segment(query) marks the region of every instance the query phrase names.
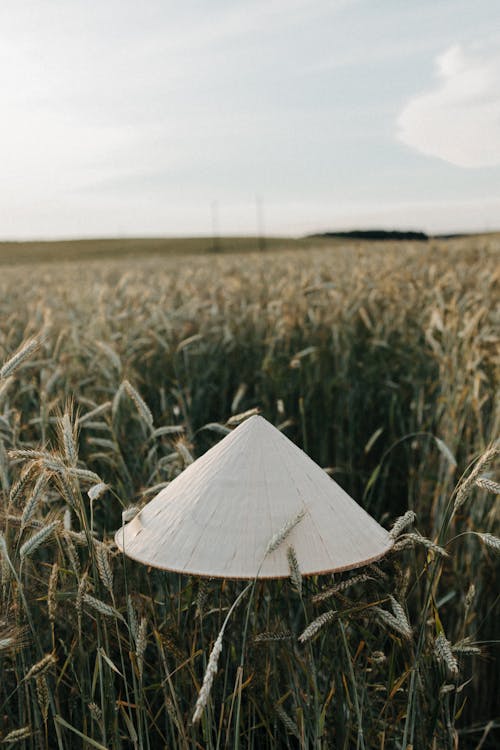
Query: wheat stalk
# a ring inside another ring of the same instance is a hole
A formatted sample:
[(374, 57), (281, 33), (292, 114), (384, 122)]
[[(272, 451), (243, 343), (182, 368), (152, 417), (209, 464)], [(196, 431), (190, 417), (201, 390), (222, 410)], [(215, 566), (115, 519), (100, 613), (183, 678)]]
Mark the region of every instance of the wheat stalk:
[(88, 594), (84, 592), (83, 597), (83, 602), (96, 611), (105, 616), (120, 619), (118, 620), (124, 621), (123, 617), (115, 608)]
[(106, 343), (101, 341), (97, 341), (96, 345), (109, 359), (119, 374), (122, 369), (122, 364), (120, 358), (116, 352)]
[(475, 480), (475, 484), (479, 487), (488, 491), (499, 496), (500, 492), (500, 484), (492, 480), (487, 477), (480, 477)]
[(222, 649), (222, 644), (224, 629), (223, 627), (218, 635), (211, 652), (201, 688), (198, 697), (192, 719), (193, 724), (197, 723), (201, 718), (204, 709), (207, 705), (215, 675), (217, 674), (218, 662)]
[(22, 531), (29, 522), (34, 514), (41, 496), (42, 491), (46, 483), (47, 479), (45, 472), (42, 472), (38, 478), (32, 493), (23, 510), (21, 521), (21, 529)]
[(217, 671), (219, 658), (222, 651), (223, 636), (230, 617), (244, 596), (251, 588), (253, 584), (249, 584), (239, 595), (230, 608), (217, 637), (211, 652), (201, 688), (196, 703), (191, 723), (195, 724), (199, 721), (208, 702), (213, 682)]
[(47, 682), (45, 676), (41, 675), (36, 678), (36, 690), (37, 698), (41, 714), (44, 722), (47, 721), (49, 705), (49, 692)]
[(175, 443), (175, 447), (178, 454), (182, 460), (184, 466), (190, 466), (194, 461), (194, 459), (186, 444), (184, 440), (180, 439)]
[(278, 705), (275, 710), (278, 716), (285, 726), (289, 733), (300, 739), (300, 733), (298, 728), (296, 724), (289, 716), (284, 710), (282, 706)]
[(286, 540), (292, 531), (305, 515), (305, 510), (301, 510), (292, 518), (283, 525), (282, 528), (275, 533), (270, 540), (266, 550), (266, 555), (270, 554), (280, 547), (282, 543)]
[(59, 419), (59, 428), (64, 448), (64, 452), (66, 460), (70, 466), (75, 467), (78, 461), (77, 436), (77, 423), (72, 426), (70, 414), (67, 412)]
[(32, 555), (53, 533), (60, 524), (58, 520), (49, 523), (39, 531), (30, 537), (21, 547), (19, 552), (21, 560)]
[(315, 635), (327, 624), (331, 622), (337, 615), (337, 610), (330, 610), (320, 615), (308, 625), (299, 637), (299, 642), (304, 643), (311, 639)]
[(99, 482), (99, 483), (92, 485), (87, 492), (88, 497), (92, 502), (98, 499), (105, 493), (109, 486), (103, 482)]
[(288, 640), (292, 638), (292, 633), (288, 630), (278, 630), (276, 631), (263, 632), (256, 635), (253, 639), (254, 643), (260, 643), (267, 642)]
[(141, 681), (143, 677), (144, 657), (147, 644), (147, 620), (144, 616), (141, 620), (138, 631), (137, 640), (136, 651), (138, 671)]
[(107, 547), (102, 543), (95, 542), (94, 546), (98, 571), (102, 582), (109, 592), (113, 593), (113, 575), (109, 560)]
[(462, 640), (451, 646), (452, 653), (455, 653), (467, 655), (481, 655), (481, 648), (477, 646), (472, 643), (469, 637), (467, 637)]
[(75, 609), (77, 614), (78, 622), (78, 630), (81, 638), (82, 626), (83, 604), (84, 599), (88, 586), (88, 575), (86, 571), (80, 579), (78, 587), (77, 592), (75, 603)]
[(454, 512), (458, 511), (465, 502), (472, 488), (478, 479), (481, 473), (493, 460), (498, 454), (500, 449), (497, 445), (493, 445), (482, 455), (469, 475), (459, 485), (456, 494), (454, 504)]
[(130, 595), (127, 595), (127, 614), (130, 631), (135, 642), (137, 642), (138, 632), (138, 625), (137, 618), (132, 602)]
[(98, 722), (100, 722), (102, 718), (102, 712), (101, 710), (95, 702), (90, 702), (88, 705), (89, 710), (93, 719)]
[(366, 573), (361, 573), (338, 583), (324, 591), (317, 594), (312, 597), (312, 602), (316, 604), (328, 599), (337, 594), (343, 592), (355, 584), (375, 579)]
[(395, 551), (399, 551), (408, 547), (413, 547), (415, 544), (419, 544), (423, 546), (427, 549), (442, 557), (449, 557), (448, 553), (440, 546), (428, 539), (416, 533), (406, 533), (398, 538), (398, 541), (394, 542), (393, 549)]
[(475, 587), (473, 583), (471, 583), (465, 597), (465, 603), (464, 601), (465, 610), (468, 611), (472, 605), (472, 604), (474, 600), (476, 591)]
[(0, 380), (3, 380), (7, 378), (15, 372), (25, 360), (39, 348), (41, 343), (38, 339), (34, 338), (25, 342), (18, 350), (0, 369)]
[(31, 679), (37, 678), (46, 672), (50, 668), (55, 665), (56, 661), (55, 655), (52, 653), (47, 654), (40, 660), (32, 666), (26, 674), (24, 679), (27, 681)]
[[(23, 471), (19, 479), (12, 487), (10, 491), (10, 501), (14, 506), (29, 482), (31, 481), (33, 472), (38, 468), (38, 462), (34, 461), (27, 466)], [(13, 451), (11, 451), (9, 456), (13, 457), (12, 455)], [(20, 453), (17, 450), (16, 453)]]
[(81, 568), (78, 553), (74, 544), (70, 533), (65, 533), (64, 536), (65, 548), (66, 554), (75, 573), (78, 578)]
[(74, 467), (70, 467), (68, 470), (69, 474), (85, 482), (89, 482), (93, 484), (104, 484), (99, 476), (94, 472), (84, 469)]
[(287, 551), (287, 555), (289, 566), (290, 574), (290, 578), (292, 585), (299, 594), (303, 593), (302, 592), (302, 577), (296, 555), (294, 548), (290, 546)]
[(206, 579), (200, 579), (198, 590), (196, 598), (196, 616), (200, 618), (202, 617), (205, 609), (206, 602), (208, 597), (209, 589), (209, 585)]
[(489, 533), (482, 533), (476, 532), (485, 545), (497, 553), (500, 552), (500, 538), (496, 537)]
[(140, 512), (140, 508), (136, 506), (130, 506), (129, 508), (125, 509), (122, 513), (122, 524), (124, 524), (130, 521)]
[(58, 564), (57, 562), (53, 564), (48, 585), (47, 601), (48, 615), (49, 619), (52, 623), (55, 622), (56, 616), (56, 596), (59, 568)]
[(110, 410), (112, 403), (108, 401), (96, 407), (83, 415), (78, 417), (77, 423), (81, 426), (106, 412)]
[(434, 649), (438, 660), (445, 664), (450, 674), (454, 675), (454, 676), (458, 674), (458, 663), (456, 657), (453, 655), (451, 645), (442, 632), (435, 638)]
[(372, 610), (383, 624), (389, 625), (390, 627), (401, 635), (407, 640), (411, 640), (412, 636), (413, 636), (412, 629), (409, 623), (404, 610), (400, 603), (392, 596), (389, 597), (393, 611), (393, 614), (377, 606), (372, 608)]
[(28, 738), (32, 737), (33, 733), (31, 728), (28, 724), (27, 726), (12, 731), (7, 734), (2, 740), (2, 744), (13, 744), (24, 740)]
[(405, 514), (397, 518), (388, 534), (394, 539), (398, 537), (404, 529), (411, 525), (415, 523), (416, 517), (416, 513), (412, 510), (407, 510)]
[(124, 380), (122, 384), (125, 391), (133, 401), (139, 414), (150, 429), (153, 429), (154, 423), (153, 416), (149, 408), (136, 389), (132, 386), (128, 380)]

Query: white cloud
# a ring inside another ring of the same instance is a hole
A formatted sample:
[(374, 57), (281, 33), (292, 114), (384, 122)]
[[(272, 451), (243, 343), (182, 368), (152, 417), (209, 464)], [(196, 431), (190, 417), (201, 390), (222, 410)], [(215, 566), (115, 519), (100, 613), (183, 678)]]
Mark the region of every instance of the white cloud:
[(404, 143), (427, 155), (437, 157), (458, 166), (473, 168), (500, 165), (500, 55), (483, 50), (469, 52), (458, 45), (449, 48), (436, 59), (436, 71), (437, 85), (430, 91), (416, 95), (408, 102), (399, 116), (397, 137)]

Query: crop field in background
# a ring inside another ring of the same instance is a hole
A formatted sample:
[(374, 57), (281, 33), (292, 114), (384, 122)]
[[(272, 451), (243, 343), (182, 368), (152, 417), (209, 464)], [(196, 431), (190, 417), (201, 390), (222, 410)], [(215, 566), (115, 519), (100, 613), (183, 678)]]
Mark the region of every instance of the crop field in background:
[[(38, 257), (31, 246), (14, 257), (12, 244), (0, 246), (0, 366), (0, 445), (0, 743), (17, 748), (281, 748), (445, 750), (499, 747), (498, 481), (500, 298), (500, 237), (487, 236), (421, 243), (298, 243), (289, 251), (281, 240), (264, 251), (204, 253), (201, 244), (182, 253), (132, 244), (121, 258), (118, 245), (86, 247), (84, 260), (62, 261), (57, 247), (45, 246)], [(290, 580), (258, 583), (230, 616), (210, 694), (199, 722), (191, 721), (211, 651), (226, 615), (246, 583), (190, 578), (146, 568), (123, 557), (111, 541), (126, 508), (140, 506), (226, 433), (231, 416), (257, 407), (388, 529), (410, 509), (394, 529), (395, 549), (379, 564), (341, 575), (303, 578), (293, 566)]]
[(261, 239), (253, 237), (195, 237), (191, 238), (158, 238), (92, 239), (49, 241), (0, 241), (0, 265), (19, 265), (33, 262), (56, 263), (66, 260), (77, 262), (86, 262), (92, 260), (115, 259), (119, 261), (149, 257), (165, 258), (191, 254), (252, 252), (264, 248), (269, 250), (306, 249), (313, 245), (327, 244), (332, 245), (332, 240), (310, 239), (271, 238)]

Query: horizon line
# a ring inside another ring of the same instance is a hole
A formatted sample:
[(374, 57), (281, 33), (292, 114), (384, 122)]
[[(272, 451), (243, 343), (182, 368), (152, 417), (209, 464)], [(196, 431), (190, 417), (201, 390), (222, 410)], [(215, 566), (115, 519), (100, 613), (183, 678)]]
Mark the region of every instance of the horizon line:
[[(430, 238), (441, 238), (465, 236), (491, 235), (500, 233), (500, 228), (479, 230), (454, 230), (435, 232), (426, 231), (420, 228), (403, 228), (371, 226), (342, 229), (335, 228), (318, 230), (304, 234), (266, 233), (260, 234), (255, 232), (249, 233), (236, 233), (220, 234), (216, 235), (217, 240), (254, 239), (264, 238), (271, 240), (276, 239), (299, 240), (325, 237), (338, 235), (342, 236), (354, 232), (376, 232), (421, 233)], [(191, 234), (112, 234), (48, 236), (22, 237), (0, 237), (0, 244), (15, 243), (15, 244), (34, 243), (78, 242), (107, 241), (150, 240), (177, 240), (202, 239), (213, 240), (215, 235), (208, 233), (193, 233)]]

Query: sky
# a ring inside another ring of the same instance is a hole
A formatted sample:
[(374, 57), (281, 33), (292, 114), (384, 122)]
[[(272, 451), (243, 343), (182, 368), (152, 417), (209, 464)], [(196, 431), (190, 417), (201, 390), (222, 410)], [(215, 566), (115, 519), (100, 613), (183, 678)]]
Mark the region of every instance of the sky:
[(500, 230), (500, 2), (494, 0), (176, 0), (1, 0), (0, 17), (0, 239), (126, 236), (243, 235), (260, 233), (296, 236), (313, 232), (358, 228), (419, 229), (432, 233)]

